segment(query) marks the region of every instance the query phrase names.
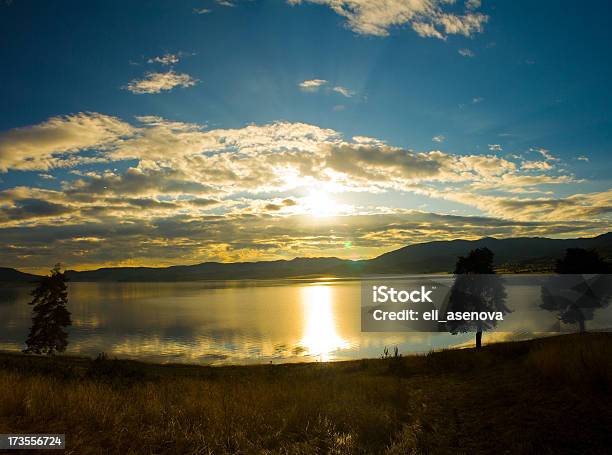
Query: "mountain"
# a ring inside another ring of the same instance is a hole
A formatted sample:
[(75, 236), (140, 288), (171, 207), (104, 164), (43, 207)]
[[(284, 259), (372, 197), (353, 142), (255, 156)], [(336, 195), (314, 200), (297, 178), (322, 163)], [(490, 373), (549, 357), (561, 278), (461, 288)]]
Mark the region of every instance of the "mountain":
[(384, 254), (369, 261), (369, 266), (378, 272), (391, 273), (432, 273), (452, 271), (458, 256), (464, 255), (473, 249), (486, 247), (495, 253), (495, 266), (510, 271), (543, 270), (552, 268), (556, 259), (560, 258), (564, 255), (567, 248), (574, 248), (595, 249), (605, 258), (612, 258), (612, 232), (592, 238), (562, 239), (553, 239), (538, 237), (530, 237), (499, 239), (487, 237), (472, 241), (466, 240), (438, 241), (410, 245)]
[(10, 268), (0, 267), (0, 282), (9, 282), (13, 283), (26, 282), (32, 282), (37, 280), (40, 278), (39, 276), (26, 273)]
[[(554, 266), (555, 260), (563, 256), (567, 248), (595, 249), (609, 261), (612, 257), (612, 232), (591, 238), (555, 239), (532, 237), (499, 239), (487, 237), (476, 240), (435, 241), (410, 245), (384, 254), (372, 259), (354, 261), (335, 258), (298, 258), (291, 260), (231, 263), (207, 262), (195, 265), (168, 267), (164, 268), (132, 267), (103, 268), (90, 271), (67, 271), (68, 278), (73, 281), (180, 281), (246, 279), (266, 279), (300, 277), (333, 276), (344, 277), (371, 274), (428, 273), (447, 273), (452, 271), (458, 256), (465, 255), (472, 249), (486, 247), (494, 251), (496, 267), (501, 271), (511, 272), (550, 271)], [(0, 281), (32, 281), (38, 277), (10, 269), (0, 268)]]
[(145, 267), (127, 268), (104, 268), (92, 271), (67, 271), (69, 279), (73, 281), (176, 281), (242, 279), (263, 279), (314, 276), (354, 276), (363, 274), (363, 265), (368, 261), (351, 261), (334, 258), (298, 258), (290, 260), (232, 263), (206, 262), (201, 264), (186, 266), (173, 266), (165, 268), (149, 268)]

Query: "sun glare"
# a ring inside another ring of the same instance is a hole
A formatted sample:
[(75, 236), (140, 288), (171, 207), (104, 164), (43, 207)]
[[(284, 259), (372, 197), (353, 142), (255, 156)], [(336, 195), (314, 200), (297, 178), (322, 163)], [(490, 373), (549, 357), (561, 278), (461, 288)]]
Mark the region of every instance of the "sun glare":
[(333, 352), (339, 349), (343, 349), (348, 347), (349, 343), (338, 334), (332, 304), (331, 287), (323, 285), (315, 285), (305, 287), (302, 292), (302, 303), (304, 307), (304, 334), (299, 344), (306, 348), (309, 355), (313, 356), (317, 356), (323, 361), (328, 361), (333, 359)]
[(341, 210), (341, 206), (329, 196), (328, 192), (322, 191), (317, 191), (313, 190), (305, 199), (305, 207), (308, 213), (316, 217), (328, 217), (338, 215)]

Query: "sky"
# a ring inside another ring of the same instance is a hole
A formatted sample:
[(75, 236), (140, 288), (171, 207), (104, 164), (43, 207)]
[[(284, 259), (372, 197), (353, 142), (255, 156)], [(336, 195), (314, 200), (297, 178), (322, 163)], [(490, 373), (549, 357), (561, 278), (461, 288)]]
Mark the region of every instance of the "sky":
[(356, 259), (372, 257), (410, 243), (461, 238), (536, 236), (559, 238), (597, 235), (610, 230), (612, 199), (610, 155), (612, 151), (612, 30), (608, 25), (612, 4), (606, 1), (342, 0), (49, 1), (1, 0), (0, 9), (0, 266), (43, 272), (57, 262), (78, 270), (109, 266), (163, 266), (214, 261), (246, 261), (328, 256)]

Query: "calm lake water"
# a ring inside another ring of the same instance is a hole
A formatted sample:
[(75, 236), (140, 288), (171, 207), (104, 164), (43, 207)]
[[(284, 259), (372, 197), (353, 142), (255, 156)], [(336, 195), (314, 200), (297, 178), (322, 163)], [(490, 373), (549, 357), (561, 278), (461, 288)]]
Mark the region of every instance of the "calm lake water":
[[(360, 329), (360, 281), (318, 280), (320, 281), (144, 283), (69, 283), (69, 303), (73, 324), (69, 329), (69, 345), (67, 353), (94, 356), (101, 351), (116, 357), (144, 359), (151, 361), (213, 364), (228, 363), (273, 363), (316, 360), (323, 361), (379, 357), (385, 347), (398, 346), (402, 353), (423, 352), (466, 343), (474, 339), (472, 334), (453, 335), (444, 333), (362, 333)], [(0, 291), (0, 350), (22, 350), (31, 321), (31, 306), (27, 305), (31, 288), (24, 286), (1, 286)], [(509, 306), (518, 305), (537, 307), (539, 289), (522, 286), (508, 287)], [(513, 327), (510, 317), (504, 322), (506, 333), (485, 334), (484, 341), (502, 337), (524, 337), (532, 335), (522, 327)], [(555, 322), (555, 316), (547, 313), (551, 325)]]

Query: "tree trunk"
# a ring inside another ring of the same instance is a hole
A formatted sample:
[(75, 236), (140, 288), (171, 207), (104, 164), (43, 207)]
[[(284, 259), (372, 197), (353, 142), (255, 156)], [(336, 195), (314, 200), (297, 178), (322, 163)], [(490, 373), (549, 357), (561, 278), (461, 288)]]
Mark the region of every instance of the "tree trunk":
[(482, 344), (482, 331), (477, 331), (476, 334), (476, 348), (481, 348)]
[(579, 328), (580, 334), (584, 334), (586, 331), (585, 325), (585, 321), (583, 317), (580, 317), (578, 320), (579, 324)]

